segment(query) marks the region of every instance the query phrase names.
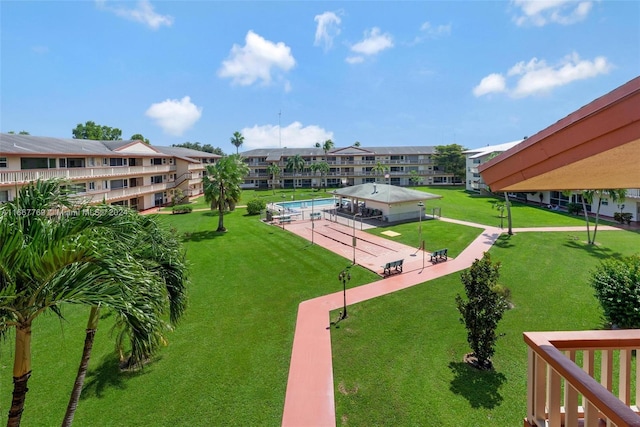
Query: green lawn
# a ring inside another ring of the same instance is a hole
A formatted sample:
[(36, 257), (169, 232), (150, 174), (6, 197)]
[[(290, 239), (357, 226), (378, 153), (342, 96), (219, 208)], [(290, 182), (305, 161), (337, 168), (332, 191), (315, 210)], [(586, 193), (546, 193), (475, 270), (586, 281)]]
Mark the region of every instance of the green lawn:
[[(122, 374), (118, 370), (110, 328), (113, 320), (108, 315), (102, 319), (75, 424), (79, 426), (245, 426), (280, 425), (298, 303), (342, 289), (336, 275), (350, 262), (277, 227), (267, 226), (240, 209), (224, 217), (228, 233), (216, 233), (217, 214), (205, 211), (182, 215), (159, 215), (159, 220), (176, 229), (184, 241), (191, 267), (190, 304), (185, 317), (156, 360), (137, 373)], [(603, 257), (632, 253), (640, 245), (640, 234), (625, 232), (599, 232), (600, 247), (588, 248), (565, 233), (521, 234), (500, 241), (493, 251), (496, 259), (503, 260), (503, 283), (512, 289), (516, 308), (508, 313), (499, 328), (507, 335), (499, 340), (495, 373), (477, 374), (459, 363), (467, 348), (464, 329), (455, 311), (453, 299), (462, 288), (457, 274), (351, 307), (349, 319), (333, 333), (335, 382), (339, 425), (345, 416), (350, 425), (419, 425), (428, 413), (430, 424), (455, 425), (513, 425), (523, 417), (525, 357), (522, 330), (592, 328), (600, 326), (598, 306), (586, 284), (587, 271)], [(52, 426), (61, 422), (80, 358), (88, 309), (72, 306), (63, 308), (64, 322), (52, 316), (40, 316), (33, 327), (33, 369), (23, 420), (25, 426)], [(484, 200), (454, 189), (430, 188), (446, 196), (439, 203), (445, 216), (494, 224), (497, 212)], [(435, 221), (422, 221), (427, 249), (449, 247), (455, 257), (478, 233), (478, 229)], [(11, 399), (11, 371), (13, 359), (13, 335), (0, 344), (0, 400), (6, 415)], [(542, 226), (582, 220), (524, 206), (522, 212), (531, 212), (527, 225), (539, 220)], [(417, 222), (395, 226), (413, 247), (418, 244)], [(379, 279), (362, 268), (353, 269), (350, 288)], [(256, 196), (271, 200), (272, 191), (245, 192), (241, 204)], [(296, 201), (324, 193), (295, 191)], [(276, 192), (275, 200), (290, 198), (294, 191)], [(458, 203), (478, 203), (470, 209), (456, 208)]]
[(463, 355), (470, 351), (466, 339), (466, 331), (455, 306), (455, 295), (464, 293), (459, 274), (454, 274), (398, 292), (352, 306), (341, 328), (332, 332), (334, 378), (338, 425), (361, 426), (404, 425), (480, 426), (488, 425), (503, 426), (521, 425), (526, 412), (526, 381), (527, 351), (522, 336), (523, 331), (597, 329), (602, 326), (601, 312), (587, 281), (589, 273), (602, 258), (635, 254), (640, 244), (640, 235), (623, 231), (601, 232), (598, 247), (589, 247), (566, 233), (521, 233), (511, 237), (505, 236), (491, 249), (492, 259), (502, 262), (501, 283), (512, 289), (512, 298), (515, 308), (507, 312), (497, 331), (505, 335), (499, 339), (494, 357), (495, 372), (478, 372), (462, 363)]

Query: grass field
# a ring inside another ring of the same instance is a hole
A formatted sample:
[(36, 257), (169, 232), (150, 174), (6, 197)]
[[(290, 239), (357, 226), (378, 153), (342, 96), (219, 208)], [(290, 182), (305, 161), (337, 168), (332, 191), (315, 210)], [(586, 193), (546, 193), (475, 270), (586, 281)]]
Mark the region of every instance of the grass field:
[[(350, 262), (276, 227), (267, 226), (241, 209), (224, 216), (228, 233), (216, 233), (217, 215), (207, 210), (184, 215), (160, 215), (158, 219), (176, 231), (184, 242), (191, 268), (190, 303), (185, 317), (155, 361), (136, 373), (120, 373), (109, 328), (113, 321), (106, 313), (98, 330), (89, 372), (74, 424), (80, 426), (278, 426), (281, 421), (297, 308), (299, 302), (342, 289), (336, 274)], [(496, 372), (479, 374), (459, 363), (467, 348), (464, 326), (459, 323), (453, 300), (462, 288), (457, 274), (350, 307), (350, 318), (332, 335), (338, 424), (354, 425), (421, 425), (423, 420), (447, 426), (486, 425), (510, 426), (523, 417), (526, 353), (521, 335), (522, 330), (584, 329), (600, 327), (599, 309), (585, 280), (589, 270), (603, 257), (633, 253), (640, 245), (640, 234), (627, 232), (599, 232), (598, 247), (588, 247), (564, 233), (524, 234), (501, 239), (491, 252), (503, 263), (503, 283), (512, 289), (515, 309), (507, 313), (499, 328), (503, 334), (495, 358)], [(23, 418), (24, 427), (60, 425), (79, 362), (89, 310), (75, 305), (63, 308), (63, 323), (52, 316), (40, 316), (33, 328), (33, 370)], [(486, 198), (473, 198), (458, 189), (423, 187), (424, 191), (439, 192), (446, 196), (438, 202), (444, 215), (496, 226), (497, 212)], [(478, 229), (435, 221), (422, 221), (427, 248), (448, 247), (455, 256), (478, 234)], [(585, 224), (582, 219), (528, 206), (514, 208), (514, 226)], [(13, 336), (0, 344), (0, 409), (8, 412), (12, 388)], [(241, 204), (257, 196), (267, 200), (290, 199), (292, 190), (273, 195), (271, 191), (245, 192)], [(379, 279), (373, 273), (356, 267), (348, 286), (353, 287)], [(409, 245), (417, 246), (417, 223), (396, 225)], [(331, 195), (297, 190), (295, 200)]]

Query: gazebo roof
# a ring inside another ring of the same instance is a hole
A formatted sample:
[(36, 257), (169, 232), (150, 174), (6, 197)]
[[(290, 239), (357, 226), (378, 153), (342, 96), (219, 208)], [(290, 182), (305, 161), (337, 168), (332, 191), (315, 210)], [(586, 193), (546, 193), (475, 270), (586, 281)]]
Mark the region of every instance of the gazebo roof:
[(338, 189), (333, 192), (337, 195), (362, 200), (379, 202), (393, 204), (405, 202), (416, 202), (442, 198), (442, 196), (397, 186), (377, 183), (366, 183), (362, 184)]

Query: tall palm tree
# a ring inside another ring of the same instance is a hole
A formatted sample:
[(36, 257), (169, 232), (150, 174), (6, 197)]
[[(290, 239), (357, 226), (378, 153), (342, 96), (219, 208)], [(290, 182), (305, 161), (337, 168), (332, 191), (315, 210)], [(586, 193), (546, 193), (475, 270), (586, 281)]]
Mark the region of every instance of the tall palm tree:
[(240, 199), (241, 193), (241, 185), (249, 172), (249, 167), (239, 155), (232, 155), (222, 158), (212, 165), (207, 165), (207, 175), (204, 181), (204, 189), (205, 201), (210, 204), (212, 210), (218, 210), (219, 216), (218, 227), (216, 231), (221, 232), (226, 231), (223, 220), (225, 210), (229, 208), (232, 210)]
[[(133, 239), (120, 239), (121, 228), (110, 228), (100, 237), (105, 239), (105, 244), (119, 244), (118, 253), (126, 253), (141, 261), (145, 268), (161, 280), (151, 282), (157, 289), (145, 289), (144, 292), (158, 295), (158, 300), (164, 302), (158, 311), (161, 315), (168, 308), (170, 325), (166, 324), (159, 315), (153, 322), (141, 323), (127, 311), (116, 310), (117, 345), (121, 366), (140, 366), (155, 353), (166, 340), (165, 335), (171, 326), (176, 326), (186, 307), (186, 295), (187, 273), (184, 252), (174, 234), (161, 228), (152, 217), (139, 215), (130, 210), (117, 212), (123, 217), (130, 216), (125, 223)], [(101, 309), (100, 305), (91, 307), (86, 329), (85, 342), (80, 364), (62, 425), (64, 427), (71, 426), (82, 390), (88, 367)], [(130, 355), (126, 356), (123, 349), (125, 340), (129, 341)], [(149, 304), (144, 298), (136, 298), (133, 304)], [(138, 309), (144, 310), (146, 306), (142, 305)]]
[[(139, 260), (127, 253), (121, 253), (118, 242), (105, 245), (105, 230), (126, 226), (126, 220), (103, 209), (87, 207), (76, 210), (72, 201), (64, 191), (60, 181), (38, 181), (21, 188), (15, 200), (0, 207), (0, 333), (4, 334), (14, 327), (16, 332), (13, 374), (14, 389), (12, 403), (8, 418), (8, 426), (19, 426), (28, 388), (27, 384), (32, 372), (31, 335), (34, 321), (41, 313), (50, 312), (61, 317), (61, 306), (68, 303), (107, 307), (125, 313), (143, 329), (151, 330), (160, 318), (163, 294), (155, 292), (161, 288), (152, 283), (158, 279)], [(121, 234), (123, 243), (130, 238), (131, 234)]]
[[(306, 164), (304, 160), (301, 155), (297, 154), (292, 156), (287, 159), (286, 169), (291, 170), (294, 174), (298, 171), (304, 170)], [(295, 176), (293, 182), (293, 188), (295, 192)]]
[(334, 146), (334, 142), (330, 139), (327, 140), (323, 142), (325, 143), (316, 142), (315, 147), (318, 148), (322, 148), (324, 152), (325, 160), (329, 160), (327, 158), (327, 154)]
[(373, 170), (374, 174), (380, 173), (382, 175), (389, 170), (389, 167), (388, 166), (381, 163), (381, 161), (377, 161), (375, 165), (372, 168), (372, 172)]
[(243, 144), (244, 140), (244, 137), (240, 132), (236, 131), (230, 139), (232, 144), (236, 147), (236, 154), (240, 154), (238, 153), (239, 147)]
[(627, 193), (627, 189), (600, 189), (598, 190), (588, 190), (583, 192), (583, 198), (586, 196), (590, 204), (592, 204), (595, 197), (599, 198), (598, 199), (594, 228), (593, 233), (593, 239), (588, 243), (595, 244), (596, 240), (596, 236), (599, 219), (599, 214), (602, 203), (602, 199), (605, 198), (611, 199), (613, 203), (619, 202), (621, 203), (625, 201)]
[(310, 165), (310, 169), (315, 173), (320, 172), (321, 176), (321, 178), (324, 182), (324, 187), (326, 192), (327, 184), (325, 176), (330, 171), (330, 167), (328, 163), (325, 161), (319, 161), (321, 162), (316, 162)]
[(272, 187), (273, 193), (275, 196), (275, 182), (276, 178), (280, 175), (281, 171), (280, 167), (277, 164), (273, 163), (269, 165), (267, 169), (269, 174), (272, 176)]

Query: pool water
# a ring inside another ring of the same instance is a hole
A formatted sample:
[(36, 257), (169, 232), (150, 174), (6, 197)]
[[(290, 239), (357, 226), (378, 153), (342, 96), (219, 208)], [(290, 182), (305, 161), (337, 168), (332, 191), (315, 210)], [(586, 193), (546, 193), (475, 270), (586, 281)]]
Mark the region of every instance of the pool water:
[(312, 204), (314, 208), (320, 208), (333, 207), (334, 203), (334, 198), (330, 198), (326, 199), (304, 200), (299, 201), (285, 202), (279, 202), (275, 204), (282, 207), (286, 209), (293, 209), (312, 208)]

